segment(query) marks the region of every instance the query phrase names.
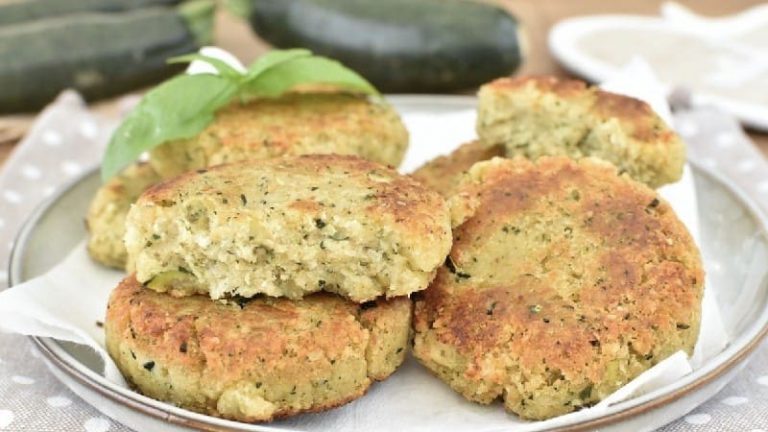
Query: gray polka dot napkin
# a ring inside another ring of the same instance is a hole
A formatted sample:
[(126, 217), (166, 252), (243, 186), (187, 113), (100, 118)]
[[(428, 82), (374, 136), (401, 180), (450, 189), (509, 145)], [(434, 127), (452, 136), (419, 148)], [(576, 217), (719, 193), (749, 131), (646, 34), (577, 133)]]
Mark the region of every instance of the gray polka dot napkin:
[[(65, 92), (40, 115), (26, 138), (19, 144), (0, 170), (0, 290), (7, 288), (7, 266), (10, 253), (16, 233), (34, 208), (59, 188), (99, 163), (106, 142), (114, 126), (114, 122), (91, 114), (77, 93)], [(84, 431), (88, 432), (129, 431), (130, 429), (116, 423), (74, 395), (47, 370), (32, 344), (25, 337), (0, 332), (0, 431), (25, 432)]]
[[(114, 121), (98, 117), (88, 111), (79, 96), (73, 93), (65, 93), (42, 113), (26, 138), (19, 145), (0, 171), (0, 291), (6, 287), (8, 275), (6, 270), (13, 239), (21, 225), (37, 204), (82, 172), (96, 165), (100, 159), (107, 139), (114, 127)], [(0, 333), (0, 431), (18, 432), (77, 431), (95, 432), (131, 431), (87, 404), (55, 379), (41, 361), (31, 343), (25, 337)], [(733, 120), (716, 111), (696, 110), (675, 114), (676, 127), (689, 144), (690, 158), (726, 173), (764, 206), (768, 206), (768, 165)], [(721, 431), (768, 432), (768, 341), (760, 347), (750, 363), (726, 388), (708, 402), (661, 430), (666, 431)]]

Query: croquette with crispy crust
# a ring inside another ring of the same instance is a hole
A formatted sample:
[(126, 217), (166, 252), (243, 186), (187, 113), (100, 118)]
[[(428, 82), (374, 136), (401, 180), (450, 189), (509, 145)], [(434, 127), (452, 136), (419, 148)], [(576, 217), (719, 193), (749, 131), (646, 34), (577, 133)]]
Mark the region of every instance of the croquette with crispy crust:
[(89, 234), (87, 248), (89, 255), (96, 261), (107, 266), (122, 269), (126, 266), (127, 253), (123, 241), (125, 230), (125, 219), (131, 205), (145, 189), (161, 180), (150, 164), (139, 162), (128, 167), (99, 188), (90, 205), (86, 217), (86, 226)]
[(363, 395), (373, 381), (386, 379), (403, 361), (409, 340), (411, 303), (406, 296), (359, 305), (329, 293), (317, 293), (300, 300), (275, 299), (261, 296), (247, 301), (221, 303), (202, 296), (176, 298), (144, 288), (130, 275), (113, 291), (108, 306), (105, 326), (107, 350), (129, 383), (144, 395), (202, 413), (244, 422), (267, 421), (304, 412), (315, 412), (342, 405)]
[(153, 289), (167, 291), (176, 296), (207, 292), (213, 299), (237, 295), (247, 297), (259, 294), (297, 298), (321, 290), (334, 292), (358, 302), (371, 300), (382, 295), (389, 297), (406, 295), (426, 288), (450, 249), (451, 238), (449, 210), (442, 197), (417, 181), (382, 165), (352, 156), (328, 155), (309, 155), (298, 157), (236, 163), (186, 174), (150, 188), (141, 196), (128, 215), (126, 241), (131, 268), (135, 268), (138, 280)]
[(282, 156), (292, 156), (306, 154), (334, 154), (355, 155), (380, 163), (397, 167), (403, 158), (408, 146), (408, 133), (396, 111), (383, 101), (372, 101), (368, 97), (339, 93), (297, 94), (293, 93), (274, 99), (261, 99), (244, 104), (237, 102), (217, 112), (215, 119), (208, 127), (195, 137), (166, 143), (151, 151), (150, 160), (155, 169), (165, 178), (170, 178), (185, 172), (220, 164), (253, 159), (267, 159)]
[(519, 77), (498, 79), (480, 88), (477, 127), (479, 138), (487, 145), (505, 145), (507, 157), (524, 156), (533, 159), (543, 156), (596, 157), (611, 162), (621, 171), (654, 188), (677, 181), (681, 178), (685, 157), (685, 144), (645, 102), (626, 96), (606, 92), (577, 80), (562, 80), (552, 77)]
[(463, 174), (476, 163), (500, 156), (504, 156), (504, 146), (487, 146), (477, 140), (462, 145), (446, 156), (440, 156), (426, 163), (412, 173), (412, 176), (447, 198), (452, 195), (459, 183)]
[(611, 164), (595, 159), (574, 160), (563, 157), (542, 157), (535, 163), (523, 158), (491, 160), (474, 165), (450, 202), (455, 227), (452, 251), (432, 284), (415, 303), (415, 356), (434, 373), (469, 400), (487, 404), (500, 398), (508, 410), (528, 419), (546, 419), (592, 405), (679, 349), (691, 354), (698, 335), (704, 274), (698, 248), (670, 206), (651, 189), (617, 172)]

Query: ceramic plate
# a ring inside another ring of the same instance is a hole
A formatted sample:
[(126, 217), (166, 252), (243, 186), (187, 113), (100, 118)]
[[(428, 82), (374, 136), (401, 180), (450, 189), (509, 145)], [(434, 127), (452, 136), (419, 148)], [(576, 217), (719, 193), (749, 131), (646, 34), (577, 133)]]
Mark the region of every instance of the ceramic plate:
[(687, 21), (628, 15), (601, 15), (572, 18), (558, 22), (549, 33), (549, 47), (554, 56), (569, 70), (594, 82), (603, 82), (610, 79), (636, 56), (644, 58), (670, 91), (677, 87), (692, 91), (691, 102), (694, 106), (714, 105), (738, 118), (743, 124), (768, 132), (768, 63), (765, 51), (752, 46), (746, 39), (752, 33), (765, 33), (765, 24), (768, 20), (768, 7), (762, 7), (760, 13), (762, 20), (736, 20), (729, 26), (724, 19), (716, 25), (709, 23), (695, 25)]
[[(701, 249), (708, 274), (709, 289), (713, 289), (729, 338), (728, 346), (693, 373), (650, 393), (612, 406), (605, 411), (588, 415), (575, 423), (563, 424), (552, 430), (591, 430), (599, 427), (601, 431), (652, 430), (687, 413), (719, 391), (744, 365), (749, 356), (768, 331), (768, 268), (764, 264), (768, 258), (768, 242), (765, 218), (744, 194), (731, 185), (729, 181), (692, 163), (698, 201), (698, 214), (701, 231)], [(219, 431), (269, 431), (274, 425), (250, 425), (228, 421), (190, 412), (143, 396), (107, 381), (100, 373), (102, 366), (97, 356), (87, 348), (46, 338), (33, 338), (53, 373), (82, 398), (119, 422), (140, 431), (153, 430), (178, 431), (194, 428)], [(10, 276), (11, 284), (18, 284), (43, 273), (60, 261), (86, 235), (82, 218), (99, 182), (97, 172), (91, 172), (62, 190), (35, 212), (20, 233), (11, 259)], [(401, 113), (447, 114), (474, 109), (475, 99), (470, 97), (397, 96), (390, 99)]]

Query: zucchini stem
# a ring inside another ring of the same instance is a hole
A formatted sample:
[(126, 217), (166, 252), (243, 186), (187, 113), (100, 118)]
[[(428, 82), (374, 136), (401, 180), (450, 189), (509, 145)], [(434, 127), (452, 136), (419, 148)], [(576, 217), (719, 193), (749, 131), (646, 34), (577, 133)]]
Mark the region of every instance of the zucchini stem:
[(179, 13), (186, 23), (188, 28), (200, 47), (211, 44), (213, 40), (213, 33), (215, 6), (214, 2), (210, 0), (194, 0), (184, 2), (178, 6)]
[(226, 0), (225, 4), (228, 11), (234, 15), (239, 17), (243, 19), (248, 19), (250, 15), (252, 5), (250, 0)]

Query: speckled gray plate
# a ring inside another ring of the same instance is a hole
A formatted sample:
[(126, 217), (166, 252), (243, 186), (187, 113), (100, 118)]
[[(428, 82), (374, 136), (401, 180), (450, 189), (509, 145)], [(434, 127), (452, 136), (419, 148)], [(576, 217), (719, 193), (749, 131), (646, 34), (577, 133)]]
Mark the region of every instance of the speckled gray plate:
[[(766, 219), (752, 202), (725, 179), (693, 164), (698, 199), (701, 234), (701, 248), (708, 274), (709, 289), (713, 289), (730, 339), (728, 347), (693, 373), (643, 396), (612, 406), (606, 412), (592, 414), (585, 419), (550, 430), (571, 430), (632, 431), (652, 430), (687, 413), (719, 391), (737, 373), (768, 331), (768, 266), (763, 265), (768, 258), (768, 238), (766, 234)], [(54, 374), (77, 394), (112, 418), (140, 431), (156, 430), (179, 431), (191, 428), (221, 431), (262, 431), (272, 429), (261, 425), (247, 425), (189, 412), (145, 397), (110, 383), (100, 375), (101, 361), (88, 349), (46, 338), (33, 338)], [(45, 272), (63, 258), (85, 235), (83, 219), (87, 206), (99, 183), (97, 173), (90, 173), (64, 189), (35, 212), (20, 233), (11, 261), (10, 274), (11, 284), (17, 284)], [(473, 108), (474, 98), (417, 96), (391, 98), (400, 111), (444, 112)]]

